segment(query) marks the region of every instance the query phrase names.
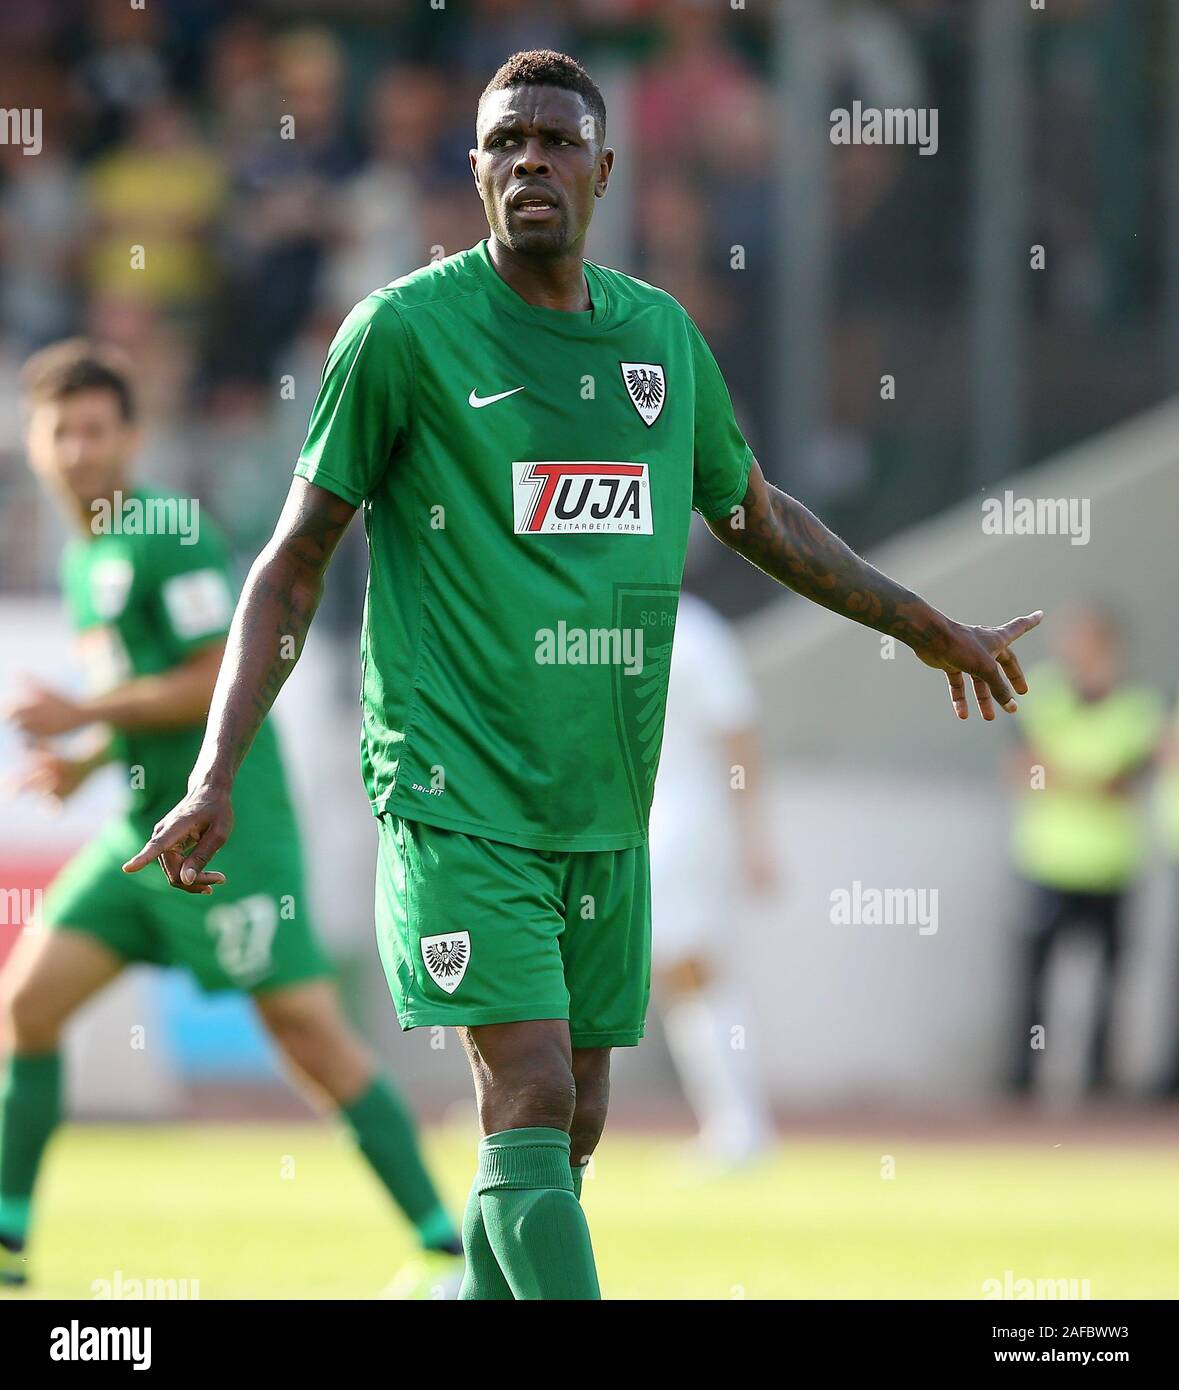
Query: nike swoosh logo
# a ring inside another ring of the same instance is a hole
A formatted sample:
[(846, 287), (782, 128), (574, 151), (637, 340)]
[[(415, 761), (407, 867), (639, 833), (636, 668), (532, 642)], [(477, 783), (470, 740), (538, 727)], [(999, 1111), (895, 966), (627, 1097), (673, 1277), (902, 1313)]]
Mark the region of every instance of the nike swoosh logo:
[(468, 399), (468, 404), (473, 408), (477, 409), (494, 403), (525, 389), (524, 385), (504, 392), (482, 398), (477, 395), (473, 388)]

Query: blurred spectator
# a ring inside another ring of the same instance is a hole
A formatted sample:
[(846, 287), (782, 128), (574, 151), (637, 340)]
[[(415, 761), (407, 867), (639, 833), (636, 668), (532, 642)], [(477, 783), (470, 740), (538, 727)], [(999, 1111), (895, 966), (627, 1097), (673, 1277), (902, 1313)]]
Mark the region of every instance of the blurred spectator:
[(227, 283), (209, 345), (213, 378), (242, 378), (258, 382), (272, 380), (276, 357), (316, 306), (325, 254), (335, 238), (338, 189), (360, 167), (360, 153), (346, 123), (344, 107), (345, 57), (339, 42), (327, 30), (301, 29), (283, 35), (274, 46), (276, 103), (269, 118), (242, 147), (231, 152), (234, 197), (225, 240)]
[(165, 97), (169, 83), (164, 39), (165, 6), (144, 4), (136, 7), (121, 0), (97, 0), (86, 15), (90, 25), (89, 45), (74, 73), (85, 116), (81, 139), (83, 153), (91, 154), (123, 138), (136, 115)]
[[(162, 97), (136, 113), (128, 140), (100, 158), (91, 168), (86, 183), (91, 225), (84, 272), (90, 292), (146, 301), (168, 313), (196, 319), (214, 289), (215, 262), (212, 253), (212, 231), (226, 193), (226, 172), (220, 157), (199, 138), (190, 115), (173, 97)], [(141, 266), (132, 250), (142, 247)]]
[(374, 85), (369, 104), (369, 163), (340, 189), (335, 202), (336, 240), (327, 283), (327, 300), (344, 312), (368, 293), (424, 263), (430, 257), (421, 230), (423, 184), (434, 175), (437, 140), (449, 116), (449, 93), (442, 75), (428, 68), (398, 68), (381, 74)]
[(0, 164), (5, 176), (0, 188), (0, 319), (11, 327), (17, 356), (23, 356), (70, 331), (77, 309), (77, 264), (83, 203), (75, 168), (58, 139), (56, 121), (45, 122), (41, 152), (27, 159), (19, 146), (0, 146)]
[[(590, 254), (668, 288), (699, 321), (723, 368), (750, 442), (859, 547), (959, 499), (970, 486), (968, 364), (972, 214), (971, 90), (978, 57), (971, 7), (948, 0), (849, 0), (819, 8), (831, 105), (934, 106), (941, 113), (937, 159), (886, 146), (830, 146), (825, 131), (785, 131), (776, 29), (792, 8), (689, 0), (479, 0), (443, 7), (363, 0), (239, 6), (228, 0), (175, 0), (133, 8), (126, 0), (25, 0), (0, 8), (0, 65), (6, 108), (43, 110), (45, 148), (35, 160), (0, 144), (0, 359), (76, 329), (109, 324), (141, 357), (152, 408), (173, 410), (171, 459), (202, 410), (274, 390), (280, 365), (316, 317), (338, 319), (358, 297), (427, 259), (465, 247), (487, 233), (466, 166), (476, 95), (513, 48), (554, 45), (581, 55), (608, 91), (611, 135), (622, 155)], [(1172, 91), (1157, 43), (1170, 7), (1064, 0), (1027, 28), (1032, 87), (1030, 219), (1052, 252), (1029, 297), (1029, 458), (1053, 451), (1157, 401), (1169, 221), (1164, 212)], [(823, 359), (827, 388), (818, 439), (788, 458), (773, 449), (779, 406), (777, 341), (792, 328), (781, 299), (782, 245), (778, 201), (783, 161), (800, 138), (819, 139), (829, 181), (832, 293), (824, 339), (805, 346)], [(740, 564), (721, 586), (721, 602), (734, 610), (766, 589)], [(896, 400), (880, 400), (882, 374), (896, 376)], [(4, 578), (20, 563), (16, 548), (0, 555)], [(145, 246), (145, 269), (131, 270), (133, 245)]]
[[(1171, 865), (1173, 889), (1179, 894), (1179, 705), (1173, 713), (1164, 742), (1163, 756), (1164, 768), (1160, 783), (1160, 800), (1163, 817), (1163, 835), (1166, 854)], [(1170, 1039), (1161, 1088), (1164, 1095), (1179, 1099), (1179, 971), (1177, 971), (1174, 990), (1170, 998)], [(1179, 933), (1172, 932), (1172, 949), (1179, 954)], [(1178, 902), (1173, 910), (1179, 910)]]
[(210, 46), (207, 83), (214, 100), (211, 112), (212, 136), (222, 151), (235, 152), (247, 148), (266, 130), (273, 129), (277, 104), (275, 89), (273, 44), (267, 27), (255, 16), (242, 16), (224, 25), (214, 33)]
[(764, 350), (772, 312), (773, 218), (768, 216), (775, 174), (776, 109), (769, 86), (731, 42), (738, 16), (724, 8), (659, 0), (652, 13), (661, 26), (659, 48), (652, 63), (633, 86), (628, 117), (634, 140), (634, 165), (621, 176), (633, 181), (637, 248), (645, 277), (676, 296), (698, 323), (720, 361), (741, 416), (753, 441), (765, 440), (769, 424), (765, 378), (773, 357)]
[(1018, 761), (1022, 788), (1014, 825), (1014, 862), (1028, 889), (1016, 994), (1020, 1009), (1011, 1087), (1019, 1093), (1030, 1089), (1046, 1042), (1033, 1043), (1033, 1030), (1045, 1026), (1046, 978), (1055, 946), (1066, 936), (1090, 929), (1100, 947), (1100, 971), (1094, 1018), (1083, 1067), (1086, 1088), (1097, 1093), (1110, 1084), (1109, 1035), (1127, 898), (1139, 879), (1145, 858), (1145, 825), (1137, 804), (1138, 783), (1154, 759), (1162, 730), (1161, 701), (1152, 689), (1130, 682), (1124, 673), (1121, 625), (1111, 614), (1093, 605), (1076, 612), (1064, 625), (1057, 645), (1057, 662), (1028, 673), (1031, 693), (1020, 701), (1019, 731), (1026, 742)]
[(475, 0), (465, 30), (446, 53), (447, 60), (477, 83), (480, 91), (487, 80), (512, 53), (520, 50), (545, 48), (568, 51), (572, 43), (571, 33), (562, 11), (567, 8), (564, 0), (538, 7), (533, 0)]
[(709, 230), (707, 205), (692, 184), (672, 167), (659, 166), (644, 177), (636, 220), (640, 249), (650, 279), (682, 302), (710, 340), (728, 325), (732, 307), (721, 286), (714, 286), (708, 278), (708, 256)]
[(639, 155), (654, 162), (691, 167), (702, 150), (716, 150), (715, 131), (729, 129), (735, 123), (747, 123), (747, 112), (756, 99), (749, 65), (727, 41), (724, 27), (734, 16), (728, 8), (703, 4), (696, 0), (664, 0), (657, 10), (662, 46), (633, 92), (632, 121)]
[[(176, 429), (176, 421), (187, 416), (190, 405), (190, 389), (196, 363), (194, 339), (184, 326), (168, 319), (155, 304), (138, 297), (113, 293), (94, 296), (87, 306), (83, 326), (88, 337), (120, 347), (135, 365), (138, 403), (144, 429), (180, 439), (185, 431)], [(176, 482), (176, 475), (169, 471), (162, 480)], [(158, 467), (153, 459), (153, 476), (161, 477)]]
[(229, 520), (234, 551), (250, 563), (269, 539), (290, 483), (291, 455), (278, 452), (283, 444), (273, 418), (279, 392), (248, 380), (222, 381), (210, 395), (203, 418), (187, 438), (190, 457), (189, 480), (196, 495), (216, 499), (217, 515)]

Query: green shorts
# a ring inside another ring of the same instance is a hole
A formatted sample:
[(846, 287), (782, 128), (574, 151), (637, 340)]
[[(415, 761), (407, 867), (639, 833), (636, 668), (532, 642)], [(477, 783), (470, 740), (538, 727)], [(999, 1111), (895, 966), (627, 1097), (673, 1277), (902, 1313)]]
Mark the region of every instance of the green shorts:
[(568, 1019), (573, 1047), (634, 1046), (642, 1036), (650, 985), (650, 896), (647, 845), (616, 851), (572, 852), (527, 849), (384, 814), (379, 819), (376, 919), (378, 947), (402, 1029), (433, 1025), (468, 1026), (541, 1019)]
[(46, 893), (41, 919), (48, 928), (78, 930), (93, 936), (127, 962), (186, 966), (205, 992), (231, 989), (259, 992), (331, 974), (331, 966), (315, 939), (297, 840), (283, 836), (282, 853), (259, 854), (255, 845), (230, 840), (211, 866), (225, 873), (228, 881), (210, 896), (186, 894), (171, 887), (156, 864), (130, 876), (122, 872), (121, 865), (141, 848), (147, 833), (124, 818), (111, 822), (63, 868)]

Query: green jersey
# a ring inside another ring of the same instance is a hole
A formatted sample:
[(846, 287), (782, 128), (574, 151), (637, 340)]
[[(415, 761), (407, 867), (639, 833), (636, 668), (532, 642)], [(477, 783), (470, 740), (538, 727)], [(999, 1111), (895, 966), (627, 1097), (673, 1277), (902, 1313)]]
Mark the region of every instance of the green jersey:
[[(110, 513), (111, 523), (103, 533), (74, 539), (63, 554), (62, 587), (91, 691), (102, 694), (134, 678), (159, 674), (179, 665), (192, 653), (227, 634), (235, 603), (224, 542), (206, 516), (198, 510), (181, 529), (181, 498), (160, 489), (137, 488), (123, 495), (121, 506)], [(129, 813), (135, 826), (148, 830), (184, 796), (203, 736), (202, 723), (168, 730), (128, 730), (115, 734), (117, 757), (128, 765), (131, 794)], [(264, 724), (235, 783), (234, 806), (240, 832), (241, 819), (278, 834), (292, 815), (273, 730)]]
[(362, 763), (373, 810), (528, 848), (560, 850), (626, 849), (643, 842), (659, 754), (676, 609), (692, 508), (709, 518), (724, 516), (745, 495), (752, 454), (735, 421), (726, 385), (699, 331), (673, 297), (627, 275), (586, 262), (591, 310), (571, 313), (529, 305), (498, 276), (485, 242), (374, 291), (347, 316), (331, 347), (296, 474), (362, 508), (371, 552), (364, 623)]

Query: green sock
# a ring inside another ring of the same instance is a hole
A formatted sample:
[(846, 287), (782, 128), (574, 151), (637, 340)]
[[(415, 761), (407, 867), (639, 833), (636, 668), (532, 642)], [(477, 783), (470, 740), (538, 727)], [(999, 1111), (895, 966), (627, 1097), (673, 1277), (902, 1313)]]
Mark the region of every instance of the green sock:
[(453, 1247), (458, 1252), (459, 1236), (424, 1165), (412, 1120), (395, 1089), (384, 1077), (376, 1076), (368, 1089), (349, 1105), (341, 1107), (341, 1113), (349, 1125), (360, 1149), (379, 1179), (416, 1229), (423, 1245), (431, 1249)]
[(60, 1118), (61, 1065), (60, 1054), (55, 1050), (44, 1053), (11, 1055), (6, 1064), (0, 1089), (0, 1235), (12, 1241), (24, 1241), (29, 1228), (33, 1187), (46, 1145)]
[(478, 1301), (513, 1300), (513, 1293), (501, 1270), (487, 1235), (480, 1203), (479, 1183), (477, 1179), (472, 1185), (464, 1215), (462, 1238), (465, 1260), (464, 1276), (459, 1294), (459, 1301)]
[[(466, 1260), (463, 1284), (459, 1296), (460, 1300), (476, 1301), (511, 1300), (513, 1295), (496, 1259), (486, 1232), (479, 1200), (479, 1185), (477, 1180), (472, 1186), (465, 1211), (463, 1226), (463, 1243)], [(582, 1187), (587, 1164), (571, 1164), (570, 1168), (574, 1194), (580, 1203)]]
[(585, 1163), (579, 1164), (571, 1164), (571, 1174), (574, 1194), (578, 1201), (581, 1201), (583, 1182), (586, 1168), (588, 1167), (588, 1159)]
[(588, 1227), (573, 1190), (569, 1134), (559, 1129), (539, 1127), (510, 1130), (485, 1137), (479, 1147), (479, 1167), (476, 1181), (487, 1238), (510, 1289), (516, 1300), (599, 1300), (600, 1293)]

